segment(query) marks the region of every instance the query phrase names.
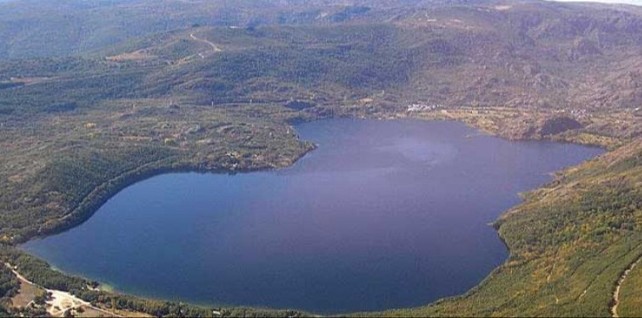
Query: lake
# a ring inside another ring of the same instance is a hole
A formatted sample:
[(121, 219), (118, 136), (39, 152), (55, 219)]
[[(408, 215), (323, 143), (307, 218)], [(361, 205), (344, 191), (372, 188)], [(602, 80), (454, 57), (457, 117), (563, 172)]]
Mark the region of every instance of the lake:
[(62, 271), (87, 277), (113, 286), (116, 290), (137, 295), (209, 305), (241, 305), (305, 310), (323, 314), (417, 306), (445, 297), (463, 293), (478, 283), (506, 259), (508, 253), (494, 229), (488, 225), (509, 208), (521, 202), (518, 193), (532, 189), (552, 180), (550, 173), (600, 154), (601, 149), (553, 142), (513, 142), (485, 135), (460, 123), (405, 120), (388, 121), (337, 119), (301, 124), (296, 127), (301, 137), (320, 146), (288, 169), (232, 175), (187, 173), (165, 174), (134, 184), (115, 195), (85, 223), (64, 233), (28, 242), (22, 248), (45, 259)]

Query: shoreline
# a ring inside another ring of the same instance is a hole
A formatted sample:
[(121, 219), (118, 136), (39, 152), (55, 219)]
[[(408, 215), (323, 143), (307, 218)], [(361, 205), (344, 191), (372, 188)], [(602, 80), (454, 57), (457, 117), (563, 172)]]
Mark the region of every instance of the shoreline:
[[(136, 168), (124, 173), (104, 182), (93, 190), (83, 198), (77, 207), (73, 209), (70, 213), (56, 220), (51, 220), (44, 224), (42, 224), (35, 234), (19, 238), (11, 241), (11, 246), (15, 246), (23, 244), (33, 239), (44, 238), (48, 236), (59, 234), (71, 229), (82, 224), (90, 218), (109, 200), (121, 191), (134, 184), (160, 175), (174, 173), (226, 174), (231, 175), (242, 173), (248, 173), (264, 171), (272, 171), (290, 167), (316, 148), (316, 146), (311, 146), (293, 159), (291, 164), (284, 166), (270, 166), (250, 168), (243, 168), (236, 170), (230, 170), (223, 168), (205, 168), (196, 166), (186, 162), (181, 162), (181, 158), (171, 157), (152, 162)], [(177, 161), (172, 161), (172, 159), (177, 159)]]
[[(82, 224), (90, 218), (110, 199), (126, 188), (134, 184), (160, 175), (174, 173), (226, 174), (231, 175), (239, 173), (247, 173), (279, 170), (293, 166), (301, 159), (316, 149), (316, 145), (304, 140), (298, 140), (312, 145), (293, 159), (288, 165), (257, 167), (233, 170), (218, 167), (214, 168), (205, 168), (196, 166), (187, 162), (181, 162), (182, 157), (178, 156), (166, 158), (137, 167), (103, 183), (88, 194), (72, 212), (54, 221), (56, 223), (47, 228), (41, 227), (36, 234), (11, 243), (15, 247), (34, 239), (42, 239), (46, 237), (64, 232)], [(361, 117), (353, 116), (354, 119), (394, 120), (445, 121), (459, 122), (478, 131), (483, 134), (510, 141), (541, 141), (573, 144), (603, 149), (606, 152), (585, 160), (592, 160), (611, 151), (602, 145), (591, 145), (565, 140), (555, 140), (550, 138), (542, 139), (529, 138), (523, 139), (511, 139), (491, 131), (487, 131), (464, 120), (454, 119), (432, 119), (413, 116), (395, 117)], [(514, 208), (524, 203), (523, 197), (520, 202), (499, 214), (498, 218), (490, 223), (496, 232), (497, 236), (505, 247), (508, 253), (507, 257), (501, 264), (494, 268), (479, 282), (462, 294), (438, 299), (422, 306), (438, 304), (444, 301), (465, 297), (477, 290), (498, 271), (512, 255), (512, 251), (499, 230), (502, 218)], [(555, 174), (578, 165), (564, 167), (550, 174), (552, 179), (528, 191), (538, 190), (555, 181)], [(64, 275), (72, 277), (78, 277), (88, 280), (92, 280), (87, 277), (72, 275), (56, 270)], [(133, 294), (132, 296), (148, 299), (155, 299)], [(119, 293), (116, 289), (105, 292)], [(318, 118), (315, 120), (330, 119), (334, 118)], [(351, 316), (356, 313), (344, 313)], [(394, 309), (393, 308), (383, 310), (385, 311)], [(336, 118), (346, 118), (340, 116)], [(22, 252), (28, 253), (21, 249)]]
[(46, 301), (47, 312), (54, 317), (64, 315), (64, 313), (70, 310), (75, 310), (79, 308), (86, 307), (90, 308), (98, 312), (106, 314), (115, 317), (123, 317), (117, 314), (92, 305), (88, 302), (81, 299), (68, 292), (53, 289), (49, 289), (34, 283), (23, 276), (9, 263), (3, 264), (12, 271), (11, 272), (17, 277), (21, 284), (28, 284), (42, 289), (47, 293), (51, 293), (51, 298)]
[[(247, 173), (267, 171), (273, 171), (290, 167), (297, 163), (301, 159), (317, 148), (317, 144), (298, 139), (300, 142), (312, 145), (297, 156), (292, 158), (290, 163), (284, 166), (262, 166), (232, 170), (221, 167), (211, 168), (200, 167), (188, 162), (181, 162), (181, 156), (169, 157), (137, 167), (102, 183), (83, 198), (76, 208), (66, 215), (56, 220), (51, 220), (44, 224), (32, 235), (27, 235), (16, 240), (11, 240), (10, 245), (14, 246), (23, 244), (33, 239), (46, 237), (64, 232), (83, 223), (96, 213), (100, 207), (119, 192), (134, 184), (163, 174), (178, 173), (225, 174), (231, 175), (239, 173)], [(557, 143), (571, 144), (599, 148), (605, 151), (602, 155), (606, 154), (613, 150), (604, 145), (596, 144), (588, 144), (566, 139), (542, 138), (525, 138), (513, 139), (496, 132), (487, 130), (465, 120), (454, 118), (428, 118), (422, 117), (418, 114), (411, 116), (404, 114), (395, 113), (371, 116), (348, 116), (324, 117), (301, 121), (297, 123), (287, 123), (294, 126), (303, 123), (321, 120), (349, 118), (357, 119), (390, 120), (446, 121), (459, 122), (484, 134), (509, 141), (543, 141)], [(500, 214), (497, 220), (491, 222), (494, 226), (509, 209)], [(570, 166), (551, 173), (554, 180), (555, 174), (574, 166)], [(528, 191), (538, 190), (550, 182), (548, 182)], [(70, 223), (60, 223), (70, 219)], [(591, 160), (597, 157), (586, 159)]]

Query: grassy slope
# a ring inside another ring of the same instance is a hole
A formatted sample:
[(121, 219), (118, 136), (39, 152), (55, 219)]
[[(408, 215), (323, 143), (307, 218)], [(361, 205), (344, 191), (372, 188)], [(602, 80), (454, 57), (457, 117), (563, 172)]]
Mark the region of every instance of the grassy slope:
[(621, 301), (618, 308), (618, 315), (622, 317), (637, 317), (642, 316), (642, 270), (639, 264), (631, 271), (622, 285), (620, 293)]

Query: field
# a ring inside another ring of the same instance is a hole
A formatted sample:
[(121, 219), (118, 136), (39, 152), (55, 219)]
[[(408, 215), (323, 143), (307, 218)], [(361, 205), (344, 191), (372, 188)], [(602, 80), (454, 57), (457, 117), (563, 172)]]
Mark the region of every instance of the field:
[(12, 303), (12, 306), (20, 308), (25, 308), (29, 306), (37, 296), (41, 296), (44, 294), (44, 290), (34, 285), (23, 280), (20, 280), (20, 287), (16, 295), (11, 299)]

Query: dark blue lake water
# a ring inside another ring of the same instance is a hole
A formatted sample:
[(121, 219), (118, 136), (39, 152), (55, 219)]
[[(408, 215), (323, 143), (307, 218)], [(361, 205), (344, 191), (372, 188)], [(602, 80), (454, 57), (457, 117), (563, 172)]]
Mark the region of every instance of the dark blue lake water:
[(242, 305), (301, 309), (319, 313), (337, 313), (423, 305), (442, 297), (463, 293), (478, 283), (507, 257), (507, 250), (488, 223), (494, 221), (503, 211), (521, 202), (517, 194), (551, 181), (550, 173), (601, 153), (600, 149), (549, 142), (512, 142), (484, 135), (459, 123), (446, 122), (348, 120), (313, 121), (296, 127), (302, 138), (318, 143), (318, 148), (291, 167), (283, 170), (233, 175), (183, 173), (158, 176), (130, 186), (116, 195), (85, 223), (67, 232), (23, 245), (24, 249), (47, 260), (59, 269), (110, 284), (119, 291), (139, 295), (204, 304)]

